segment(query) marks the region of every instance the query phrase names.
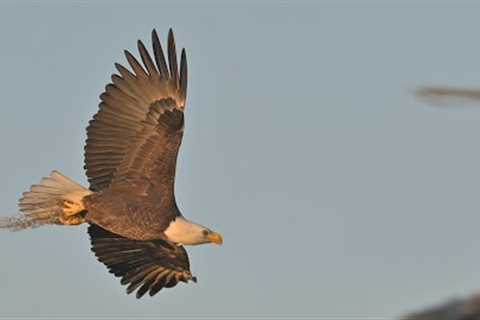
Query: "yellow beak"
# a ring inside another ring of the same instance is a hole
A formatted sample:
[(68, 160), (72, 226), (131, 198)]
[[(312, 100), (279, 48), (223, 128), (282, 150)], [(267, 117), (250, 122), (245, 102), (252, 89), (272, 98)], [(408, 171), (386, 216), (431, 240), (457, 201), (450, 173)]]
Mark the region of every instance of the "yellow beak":
[(219, 245), (223, 244), (223, 238), (220, 233), (214, 232), (212, 232), (208, 234), (207, 239), (211, 242), (216, 244)]

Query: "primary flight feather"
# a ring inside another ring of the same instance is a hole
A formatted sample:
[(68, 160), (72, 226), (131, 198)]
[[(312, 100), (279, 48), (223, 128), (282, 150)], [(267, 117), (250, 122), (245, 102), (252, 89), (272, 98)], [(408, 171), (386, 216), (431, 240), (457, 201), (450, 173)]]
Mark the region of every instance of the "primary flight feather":
[(67, 225), (77, 225), (87, 223), (93, 251), (99, 260), (116, 276), (121, 278), (121, 284), (128, 285), (127, 293), (135, 292), (138, 299), (148, 292), (152, 296), (163, 288), (173, 287), (179, 282), (197, 281), (190, 271), (189, 259), (183, 245), (195, 245), (207, 243), (221, 244), (223, 240), (220, 234), (185, 218), (177, 207), (174, 192), (174, 183), (177, 157), (184, 130), (184, 117), (187, 89), (187, 63), (185, 50), (182, 49), (179, 66), (172, 29), (168, 34), (167, 54), (168, 64), (156, 31), (152, 32), (153, 59), (143, 43), (139, 39), (138, 46), (141, 63), (128, 50), (124, 53), (132, 71), (119, 64), (114, 64), (119, 73), (112, 75), (111, 81), (100, 96), (99, 110), (89, 123), (85, 148), (85, 167), (90, 187), (85, 188), (56, 170), (26, 191), (18, 202), (22, 215), (18, 217), (3, 218), (0, 222), (0, 228), (18, 230), (50, 224)]

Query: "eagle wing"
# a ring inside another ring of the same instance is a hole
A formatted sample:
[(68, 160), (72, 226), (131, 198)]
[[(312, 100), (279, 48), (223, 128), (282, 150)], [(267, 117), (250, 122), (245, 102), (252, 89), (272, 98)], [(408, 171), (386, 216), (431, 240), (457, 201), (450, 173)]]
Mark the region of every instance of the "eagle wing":
[(91, 190), (96, 191), (103, 190), (115, 181), (119, 183), (128, 179), (152, 181), (158, 178), (154, 186), (158, 191), (173, 194), (173, 180), (175, 172), (176, 158), (182, 137), (183, 121), (183, 111), (185, 106), (187, 86), (187, 66), (185, 50), (183, 48), (179, 68), (177, 62), (175, 43), (171, 28), (168, 38), (168, 68), (157, 33), (153, 29), (152, 36), (154, 62), (142, 42), (138, 40), (138, 48), (143, 63), (143, 67), (129, 51), (124, 52), (133, 72), (119, 64), (115, 64), (119, 74), (112, 75), (112, 82), (106, 86), (105, 92), (100, 95), (101, 102), (98, 111), (87, 128), (87, 139), (85, 149), (85, 167)]
[(181, 246), (176, 245), (164, 240), (141, 241), (125, 238), (105, 230), (98, 226), (91, 224), (88, 230), (91, 240), (92, 246), (92, 250), (100, 262), (104, 263), (111, 273), (118, 277), (121, 277), (121, 285), (128, 285), (127, 292), (129, 294), (137, 290), (136, 297), (140, 298), (147, 292), (152, 296), (159, 292), (163, 288), (168, 288), (176, 286), (180, 282), (186, 282), (191, 281), (196, 282), (196, 278), (191, 275), (188, 256), (186, 250)]
[(155, 200), (161, 207), (169, 209), (175, 207), (174, 186), (176, 163), (179, 148), (182, 140), (184, 121), (183, 112), (176, 108), (175, 102), (171, 99), (163, 99), (152, 104), (146, 119), (143, 124), (143, 129), (132, 141), (131, 149), (125, 156), (123, 160), (117, 168), (111, 182), (112, 187), (118, 185), (122, 186), (126, 184), (132, 187), (132, 192), (153, 196)]

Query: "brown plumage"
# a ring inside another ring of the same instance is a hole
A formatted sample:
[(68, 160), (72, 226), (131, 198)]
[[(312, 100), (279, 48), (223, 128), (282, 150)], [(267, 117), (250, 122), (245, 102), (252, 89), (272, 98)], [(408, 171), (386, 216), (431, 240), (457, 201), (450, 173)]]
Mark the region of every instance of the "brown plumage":
[(139, 241), (121, 237), (92, 224), (89, 227), (88, 231), (90, 235), (92, 244), (92, 250), (96, 255), (100, 261), (106, 265), (111, 273), (118, 277), (121, 277), (121, 284), (128, 285), (127, 289), (127, 293), (131, 293), (138, 289), (136, 294), (137, 298), (142, 297), (147, 291), (152, 296), (154, 295), (164, 287), (169, 288), (173, 287), (180, 282), (187, 282), (190, 280), (196, 282), (196, 278), (191, 275), (189, 261), (186, 251), (183, 247), (170, 244), (169, 242), (161, 239), (148, 241)]
[[(186, 97), (187, 65), (186, 58), (182, 58), (182, 69), (183, 88), (179, 85), (176, 59), (175, 44), (171, 29), (169, 35), (168, 47), (170, 71), (167, 70), (162, 48), (156, 32), (152, 31), (152, 39), (155, 59), (159, 68), (156, 69), (151, 58), (142, 42), (138, 41), (139, 52), (147, 70), (145, 70), (129, 51), (125, 51), (126, 58), (135, 73), (132, 73), (118, 63), (115, 65), (120, 74), (112, 74), (112, 83), (107, 85), (104, 93), (100, 95), (101, 102), (97, 113), (87, 128), (87, 139), (85, 149), (85, 168), (90, 184), (90, 190), (99, 191), (110, 185), (119, 165), (123, 167), (130, 165), (124, 158), (132, 159), (140, 152), (149, 154), (154, 150), (142, 150), (143, 143), (154, 135), (164, 136), (165, 143), (175, 139), (169, 146), (169, 152), (163, 152), (162, 156), (175, 157), (182, 138), (178, 139), (172, 134), (167, 136), (165, 126), (158, 126), (160, 118), (167, 110), (171, 111), (175, 110), (183, 112), (185, 105)], [(175, 170), (174, 161), (171, 170)]]
[[(126, 239), (147, 240), (159, 239), (162, 233), (176, 216), (180, 215), (174, 198), (174, 182), (177, 154), (182, 140), (184, 120), (183, 113), (186, 97), (186, 59), (182, 58), (182, 77), (184, 88), (180, 87), (173, 34), (170, 29), (168, 40), (169, 71), (165, 67), (164, 56), (156, 31), (151, 32), (155, 59), (160, 64), (157, 69), (142, 42), (138, 40), (138, 47), (145, 70), (130, 52), (124, 51), (133, 73), (119, 64), (115, 65), (120, 74), (112, 76), (112, 81), (101, 95), (100, 109), (87, 128), (87, 140), (85, 148), (85, 167), (91, 189), (97, 192), (85, 198), (84, 203), (87, 210), (86, 220), (107, 230), (124, 237), (122, 245), (127, 250), (139, 243)], [(140, 275), (137, 283), (140, 288), (136, 296), (140, 298), (148, 287), (140, 287), (144, 281), (144, 286), (156, 279), (149, 277), (150, 273), (143, 272), (146, 267), (160, 272), (156, 276), (162, 276), (150, 290), (151, 294), (157, 292), (169, 274), (157, 269), (166, 268), (162, 253), (169, 251), (162, 246), (148, 247), (147, 255), (156, 254), (161, 258), (143, 263), (124, 274), (114, 271), (115, 276), (127, 276)], [(112, 248), (106, 251), (99, 248), (99, 244), (106, 241), (99, 239), (100, 228), (91, 226), (89, 230), (92, 240), (92, 248), (99, 260), (107, 265), (111, 271), (122, 270), (127, 267), (130, 259), (109, 259), (109, 253)], [(185, 273), (181, 280), (188, 281), (192, 278), (186, 253), (184, 248), (177, 261), (187, 260), (176, 267), (180, 273)], [(174, 276), (169, 283), (170, 287), (175, 285), (178, 281)], [(132, 292), (134, 287), (130, 286), (128, 292)], [(137, 253), (143, 257), (145, 253)]]
[(177, 62), (175, 43), (172, 30), (168, 34), (167, 63), (157, 33), (152, 31), (153, 60), (142, 41), (138, 41), (138, 49), (142, 64), (129, 51), (124, 53), (132, 71), (119, 64), (114, 64), (119, 73), (112, 75), (111, 81), (100, 96), (99, 110), (88, 124), (85, 151), (85, 168), (90, 186), (89, 190), (56, 171), (23, 194), (19, 204), (23, 213), (22, 217), (0, 220), (0, 228), (23, 229), (49, 224), (74, 225), (86, 222), (90, 224), (89, 231), (93, 251), (99, 260), (115, 275), (122, 278), (122, 284), (128, 284), (128, 294), (136, 290), (138, 299), (147, 292), (152, 296), (164, 287), (173, 287), (179, 282), (197, 281), (190, 271), (190, 264), (183, 244), (193, 245), (211, 242), (221, 244), (223, 240), (219, 234), (184, 218), (177, 207), (174, 192), (174, 183), (177, 157), (184, 131), (184, 114), (187, 90), (187, 63), (185, 49), (181, 50), (180, 67)]

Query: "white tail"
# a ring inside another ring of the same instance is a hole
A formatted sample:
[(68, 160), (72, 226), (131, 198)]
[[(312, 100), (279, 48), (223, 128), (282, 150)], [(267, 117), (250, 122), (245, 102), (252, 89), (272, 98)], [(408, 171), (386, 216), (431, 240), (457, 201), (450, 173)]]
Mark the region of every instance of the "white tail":
[(29, 191), (23, 193), (22, 197), (19, 201), (19, 206), (20, 210), (23, 214), (16, 217), (0, 218), (0, 228), (9, 229), (13, 231), (36, 227), (48, 224), (61, 224), (59, 219), (64, 211), (63, 204), (65, 200), (78, 205), (79, 207), (83, 207), (81, 201), (84, 196), (93, 193), (71, 179), (63, 175), (57, 171), (52, 171), (49, 177), (43, 178), (38, 185), (32, 185)]

